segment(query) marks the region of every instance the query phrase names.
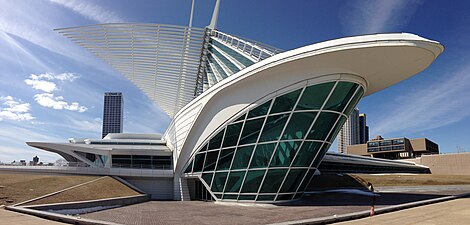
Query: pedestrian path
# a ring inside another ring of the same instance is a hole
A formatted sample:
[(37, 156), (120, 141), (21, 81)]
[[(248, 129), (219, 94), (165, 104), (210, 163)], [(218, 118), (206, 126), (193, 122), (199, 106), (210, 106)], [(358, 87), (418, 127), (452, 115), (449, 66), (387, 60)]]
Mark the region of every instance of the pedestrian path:
[(461, 198), (454, 200), (438, 203), (402, 210), (366, 218), (344, 222), (336, 223), (339, 225), (350, 225), (379, 224), (383, 225), (392, 224), (407, 224), (422, 225), (445, 224), (461, 225), (470, 223), (470, 198)]
[(26, 225), (62, 225), (65, 223), (62, 223), (45, 219), (44, 219), (30, 215), (20, 213), (7, 210), (0, 208), (0, 224), (5, 224)]

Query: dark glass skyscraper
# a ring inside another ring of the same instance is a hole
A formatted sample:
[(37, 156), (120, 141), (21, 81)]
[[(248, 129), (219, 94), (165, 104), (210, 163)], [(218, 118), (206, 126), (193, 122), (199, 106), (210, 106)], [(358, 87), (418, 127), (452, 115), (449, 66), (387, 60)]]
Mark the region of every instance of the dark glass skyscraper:
[(362, 113), (364, 114), (359, 114), (359, 133), (360, 143), (358, 144), (363, 144), (367, 143), (368, 140), (369, 142), (369, 127), (367, 126), (366, 119), (366, 114)]
[(121, 92), (106, 92), (104, 96), (103, 122), (102, 133), (102, 139), (109, 133), (122, 133), (123, 129), (123, 106), (124, 104)]

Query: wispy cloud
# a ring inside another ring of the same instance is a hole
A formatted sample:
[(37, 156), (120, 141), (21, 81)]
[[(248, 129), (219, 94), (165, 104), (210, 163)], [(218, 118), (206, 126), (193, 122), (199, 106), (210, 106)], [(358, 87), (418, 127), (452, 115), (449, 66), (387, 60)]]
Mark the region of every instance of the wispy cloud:
[(65, 101), (62, 101), (65, 99), (61, 96), (54, 96), (54, 94), (50, 93), (40, 93), (42, 94), (38, 94), (34, 95), (34, 100), (40, 105), (46, 107), (52, 108), (58, 110), (65, 110), (83, 112), (87, 111), (88, 107), (82, 106), (76, 102), (69, 103)]
[(411, 133), (433, 129), (454, 123), (470, 116), (470, 89), (468, 88), (470, 85), (470, 66), (466, 66), (453, 73), (447, 74), (442, 74), (442, 80), (431, 82), (421, 83), (411, 95), (397, 97), (394, 102), (393, 107), (384, 107), (383, 112), (383, 116), (377, 120), (378, 122), (370, 125), (376, 134)]
[(362, 0), (360, 1), (354, 1), (347, 5), (341, 10), (340, 17), (343, 27), (343, 31), (348, 35), (369, 34), (383, 32), (399, 32), (403, 26), (407, 24), (413, 14), (422, 1), (418, 0)]
[(3, 106), (4, 105), (7, 107), (0, 107), (0, 121), (4, 120), (23, 121), (27, 121), (35, 119), (29, 112), (31, 108), (30, 104), (28, 103), (24, 103), (20, 100), (16, 100), (11, 96), (2, 97), (4, 96), (0, 97), (0, 103), (1, 101)]
[(98, 5), (94, 4), (91, 2), (80, 0), (82, 1), (72, 0), (51, 0), (49, 1), (60, 5), (64, 7), (68, 8), (81, 15), (89, 19), (102, 23), (123, 22), (124, 20), (115, 13), (104, 9)]

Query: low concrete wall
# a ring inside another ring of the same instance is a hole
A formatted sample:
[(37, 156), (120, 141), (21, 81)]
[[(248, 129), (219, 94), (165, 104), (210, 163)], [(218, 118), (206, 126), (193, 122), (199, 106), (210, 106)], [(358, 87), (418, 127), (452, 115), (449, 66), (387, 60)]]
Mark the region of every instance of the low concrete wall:
[(432, 174), (453, 175), (470, 175), (470, 153), (455, 153), (453, 154), (426, 155), (419, 158), (413, 160), (413, 162), (426, 166), (430, 168)]
[(144, 202), (150, 200), (150, 196), (146, 194), (130, 196), (123, 197), (103, 199), (87, 201), (68, 202), (64, 203), (44, 204), (40, 205), (22, 206), (26, 208), (38, 210), (52, 210), (75, 209), (79, 209), (95, 207), (100, 206), (117, 206), (115, 205), (124, 206)]

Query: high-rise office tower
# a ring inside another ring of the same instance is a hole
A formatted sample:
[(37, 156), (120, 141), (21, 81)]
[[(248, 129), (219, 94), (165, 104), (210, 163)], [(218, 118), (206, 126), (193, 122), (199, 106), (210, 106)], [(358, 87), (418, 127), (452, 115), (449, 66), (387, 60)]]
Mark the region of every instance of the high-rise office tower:
[(109, 133), (122, 133), (123, 129), (123, 106), (124, 104), (121, 92), (106, 92), (104, 96), (103, 122), (102, 133), (102, 139)]
[(359, 114), (359, 134), (360, 138), (359, 144), (366, 144), (369, 139), (369, 127), (367, 126), (366, 119), (366, 114), (362, 113), (363, 114)]
[(342, 128), (338, 136), (338, 152), (341, 153), (346, 153), (347, 147), (349, 145), (359, 144), (360, 142), (359, 110), (356, 107), (351, 113)]

